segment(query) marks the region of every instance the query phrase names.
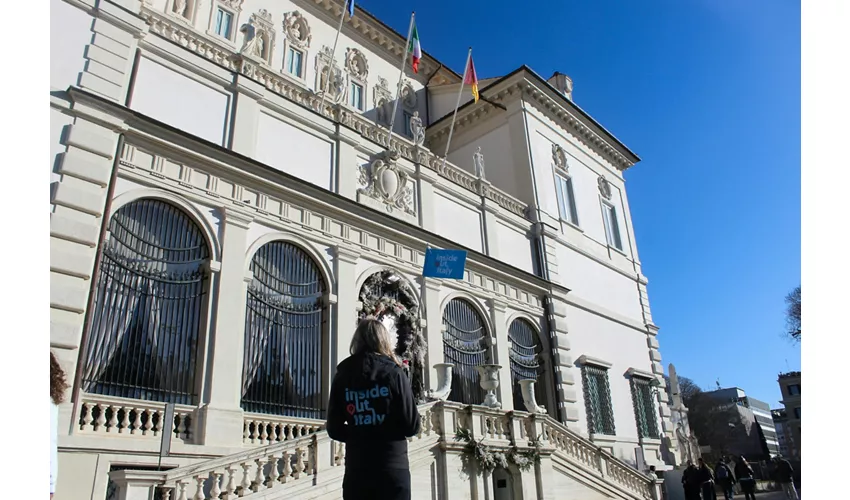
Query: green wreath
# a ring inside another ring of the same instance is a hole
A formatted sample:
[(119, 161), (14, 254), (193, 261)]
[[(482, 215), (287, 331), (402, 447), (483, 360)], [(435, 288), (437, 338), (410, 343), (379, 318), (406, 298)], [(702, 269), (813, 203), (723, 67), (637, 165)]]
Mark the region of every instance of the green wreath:
[(534, 447), (527, 451), (522, 451), (512, 445), (508, 451), (493, 450), (488, 446), (482, 443), (483, 438), (477, 441), (472, 438), (471, 432), (467, 429), (457, 429), (454, 440), (466, 443), (463, 449), (462, 462), (465, 470), (470, 472), (472, 463), (477, 464), (477, 470), (481, 473), (490, 473), (497, 468), (507, 469), (512, 464), (522, 471), (529, 471), (535, 464), (539, 464), (541, 458), (538, 443), (535, 442)]

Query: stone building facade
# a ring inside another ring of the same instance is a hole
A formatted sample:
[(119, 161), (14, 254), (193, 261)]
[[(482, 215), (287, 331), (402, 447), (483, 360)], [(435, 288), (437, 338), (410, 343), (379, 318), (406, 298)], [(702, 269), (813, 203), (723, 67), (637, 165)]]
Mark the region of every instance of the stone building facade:
[[(424, 53), (418, 72), (404, 74), (393, 132), (388, 131), (404, 38), (363, 10), (346, 20), (332, 58), (335, 30), (345, 4), (340, 0), (51, 0), (51, 347), (70, 376), (69, 398), (60, 408), (60, 474), (56, 500), (146, 497), (152, 487), (161, 498), (338, 498), (345, 448), (321, 431), (329, 384), (338, 362), (345, 358), (357, 317), (383, 298), (404, 306), (394, 319), (424, 340), (412, 359), (412, 377), (420, 381), (425, 426), (410, 448), (418, 498), (552, 498), (566, 490), (581, 498), (653, 498), (660, 482), (637, 468), (663, 470), (662, 448), (674, 445), (659, 350), (629, 212), (623, 172), (640, 159), (572, 102), (572, 83), (562, 74), (547, 81), (526, 67), (481, 84), (482, 101), (461, 106), (447, 162), (442, 157), (460, 75)], [(453, 439), (460, 428), (505, 453), (536, 453), (531, 469), (514, 465), (460, 479), (463, 447)], [(468, 258), (463, 280), (421, 278), (426, 248), (465, 248)], [(498, 407), (483, 407), (478, 367), (488, 365), (498, 379)]]

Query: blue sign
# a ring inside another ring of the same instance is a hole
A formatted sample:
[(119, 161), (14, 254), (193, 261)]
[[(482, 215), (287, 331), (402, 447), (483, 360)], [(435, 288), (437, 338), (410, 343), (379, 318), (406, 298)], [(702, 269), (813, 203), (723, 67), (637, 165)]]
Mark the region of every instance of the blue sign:
[(425, 254), (425, 261), (423, 271), (423, 277), (439, 278), (446, 279), (464, 279), (464, 271), (467, 252), (463, 250), (444, 250), (427, 248)]

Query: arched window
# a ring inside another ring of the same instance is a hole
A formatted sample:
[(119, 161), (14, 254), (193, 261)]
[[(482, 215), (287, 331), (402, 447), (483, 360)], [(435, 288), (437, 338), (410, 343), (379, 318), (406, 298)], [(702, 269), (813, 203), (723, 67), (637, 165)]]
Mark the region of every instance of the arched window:
[(203, 318), (206, 275), (205, 264), (210, 254), (206, 239), (197, 224), (181, 210), (166, 202), (154, 199), (142, 199), (120, 208), (110, 219), (98, 276), (88, 341), (86, 347), (86, 365), (82, 382), (83, 389), (87, 392), (120, 397), (184, 404), (196, 404), (196, 354)]
[(253, 257), (250, 268), (254, 276), (248, 288), (242, 382), (242, 408), (249, 412), (318, 419), (324, 418), (322, 406), (323, 380), (323, 333), (326, 316), (325, 295), (327, 287), (318, 266), (304, 250), (288, 242), (274, 241), (261, 247)]
[(510, 325), (508, 335), (510, 342), (510, 368), (512, 377), (514, 408), (523, 411), (529, 411), (525, 406), (521, 391), (520, 380), (535, 380), (535, 397), (538, 404), (546, 407), (547, 411), (552, 411), (549, 407), (547, 396), (547, 379), (545, 373), (543, 354), (543, 348), (536, 330), (526, 319), (516, 319)]
[(485, 394), (479, 383), (479, 376), (476, 367), (490, 362), (489, 345), (487, 339), (488, 333), (483, 320), (480, 315), (470, 303), (463, 299), (452, 299), (447, 305), (443, 314), (444, 335), (443, 336), (445, 362), (454, 364), (453, 372), (452, 389), (449, 400), (466, 404), (482, 404)]

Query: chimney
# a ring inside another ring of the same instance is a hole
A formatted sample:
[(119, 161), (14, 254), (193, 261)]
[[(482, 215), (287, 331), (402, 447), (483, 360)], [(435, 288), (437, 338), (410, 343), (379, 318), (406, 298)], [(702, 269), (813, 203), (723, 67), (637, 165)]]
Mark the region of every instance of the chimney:
[(572, 79), (563, 73), (555, 72), (548, 82), (560, 92), (568, 99), (572, 101), (573, 82)]

